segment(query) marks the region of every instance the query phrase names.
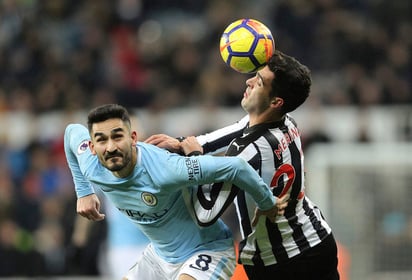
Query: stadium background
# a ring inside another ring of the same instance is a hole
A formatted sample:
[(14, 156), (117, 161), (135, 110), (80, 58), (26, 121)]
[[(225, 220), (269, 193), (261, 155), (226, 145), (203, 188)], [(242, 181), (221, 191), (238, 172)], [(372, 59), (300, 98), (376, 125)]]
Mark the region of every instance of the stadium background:
[(70, 243), (75, 215), (75, 196), (62, 149), (62, 135), (65, 125), (72, 121), (84, 122), (85, 115), (90, 107), (109, 102), (119, 102), (132, 110), (142, 139), (150, 134), (164, 132), (175, 136), (201, 133), (230, 123), (244, 115), (239, 105), (247, 76), (232, 71), (223, 63), (218, 52), (220, 34), (229, 22), (242, 17), (255, 18), (263, 22), (272, 30), (278, 48), (296, 57), (312, 69), (313, 87), (310, 99), (294, 113), (302, 132), (305, 143), (309, 193), (322, 207), (347, 255), (347, 279), (412, 279), (412, 222), (410, 206), (412, 199), (411, 167), (412, 111), (412, 1), (354, 0), (225, 1), (155, 0), (42, 0), (2, 0), (0, 4), (0, 277), (48, 277), (81, 275), (98, 279), (101, 272), (98, 263), (100, 249), (105, 241), (106, 227), (104, 223), (95, 224), (86, 247), (80, 250)]

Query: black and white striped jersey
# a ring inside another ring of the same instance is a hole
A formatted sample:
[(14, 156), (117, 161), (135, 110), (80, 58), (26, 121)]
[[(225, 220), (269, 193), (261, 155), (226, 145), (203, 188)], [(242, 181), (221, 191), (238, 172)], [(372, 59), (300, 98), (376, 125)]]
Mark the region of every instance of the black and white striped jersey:
[(318, 207), (305, 196), (304, 189), (304, 159), (300, 134), (293, 119), (288, 114), (284, 119), (278, 122), (260, 124), (248, 128), (248, 115), (233, 125), (196, 137), (206, 153), (218, 152), (228, 146), (226, 155), (241, 157), (248, 161), (272, 189), (275, 196), (279, 197), (288, 196), (290, 200), (283, 216), (278, 216), (276, 224), (271, 223), (268, 219), (261, 219), (256, 227), (252, 228), (251, 224), (256, 205), (249, 195), (236, 187), (224, 183), (213, 186), (199, 186), (197, 194), (194, 199), (195, 210), (200, 224), (205, 225), (216, 220), (235, 197), (236, 208), (241, 227), (242, 240), (239, 247), (240, 256), (239, 261), (244, 264), (252, 265), (260, 263), (267, 265), (285, 262), (289, 259), (318, 244), (331, 233), (331, 229), (323, 217)]

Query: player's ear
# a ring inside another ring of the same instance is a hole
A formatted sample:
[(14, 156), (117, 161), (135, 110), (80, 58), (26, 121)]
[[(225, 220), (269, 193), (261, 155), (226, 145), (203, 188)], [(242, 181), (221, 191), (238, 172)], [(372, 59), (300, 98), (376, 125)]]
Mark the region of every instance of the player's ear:
[(278, 108), (282, 107), (284, 102), (283, 98), (278, 97), (274, 97), (271, 102), (271, 106), (277, 108)]
[(88, 143), (89, 147), (89, 148), (92, 154), (95, 155), (96, 155), (96, 152), (94, 148), (94, 145), (90, 139)]
[(138, 136), (136, 131), (132, 131), (131, 133), (132, 141), (132, 146), (135, 146), (138, 140)]

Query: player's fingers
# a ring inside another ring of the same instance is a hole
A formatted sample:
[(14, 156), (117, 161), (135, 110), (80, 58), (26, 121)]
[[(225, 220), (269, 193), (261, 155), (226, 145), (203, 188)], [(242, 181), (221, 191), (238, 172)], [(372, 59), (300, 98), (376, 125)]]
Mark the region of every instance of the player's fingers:
[(97, 220), (93, 215), (89, 214), (82, 214), (81, 216), (89, 220), (94, 221), (96, 220), (97, 222)]
[(156, 145), (157, 144), (161, 141), (161, 136), (157, 134), (155, 135), (153, 135), (149, 137), (145, 140), (144, 141), (144, 142)]
[(289, 199), (285, 196), (281, 197), (278, 197), (276, 203), (277, 208), (280, 209), (286, 208), (288, 205)]
[(284, 209), (288, 206), (288, 202), (285, 202), (279, 205), (279, 209)]
[(98, 205), (97, 207), (88, 213), (88, 218), (91, 220), (95, 221), (99, 221), (103, 219), (105, 215), (99, 212), (99, 208), (100, 208)]
[(287, 196), (285, 195), (281, 197), (278, 197), (278, 202), (281, 204), (288, 203), (289, 199), (290, 196)]
[(100, 221), (104, 219), (105, 217), (105, 215), (100, 213), (99, 214), (98, 216), (94, 216), (93, 219), (95, 221)]

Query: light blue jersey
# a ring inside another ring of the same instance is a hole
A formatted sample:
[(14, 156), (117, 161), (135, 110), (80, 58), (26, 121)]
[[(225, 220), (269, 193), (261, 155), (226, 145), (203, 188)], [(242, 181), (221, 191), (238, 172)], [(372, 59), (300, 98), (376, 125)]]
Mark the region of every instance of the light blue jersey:
[(66, 155), (73, 178), (77, 196), (81, 197), (94, 193), (93, 187), (98, 187), (124, 215), (131, 219), (150, 240), (157, 254), (168, 262), (174, 263), (183, 262), (196, 252), (203, 250), (219, 251), (224, 250), (233, 246), (232, 236), (227, 226), (220, 220), (207, 227), (199, 227), (192, 213), (192, 206), (187, 203), (191, 199), (186, 199), (193, 187), (202, 184), (218, 182), (230, 182), (251, 194), (260, 209), (267, 210), (274, 206), (275, 199), (270, 190), (254, 170), (243, 159), (235, 157), (222, 157), (204, 156), (186, 157), (171, 153), (152, 145), (140, 142), (136, 145), (137, 153), (137, 162), (132, 174), (126, 178), (115, 177), (112, 172), (101, 165), (97, 157), (91, 154), (87, 144), (90, 137), (87, 128), (79, 124), (71, 124), (66, 129), (64, 138)]
[(129, 247), (142, 247), (146, 246), (149, 242), (147, 238), (128, 218), (115, 208), (112, 202), (108, 199), (104, 200), (105, 206), (105, 211), (107, 222), (107, 241), (109, 246), (114, 248)]

